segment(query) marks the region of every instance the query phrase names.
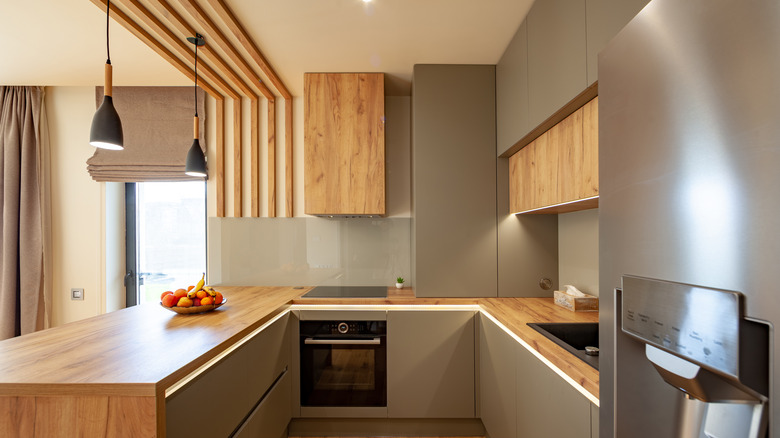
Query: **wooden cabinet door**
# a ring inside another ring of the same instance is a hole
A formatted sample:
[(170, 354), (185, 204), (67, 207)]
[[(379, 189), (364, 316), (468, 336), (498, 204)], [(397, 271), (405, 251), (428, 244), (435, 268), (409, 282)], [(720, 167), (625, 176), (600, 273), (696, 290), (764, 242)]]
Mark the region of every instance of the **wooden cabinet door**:
[(583, 114), (583, 160), (582, 173), (579, 182), (580, 188), (578, 194), (579, 199), (587, 198), (599, 195), (599, 168), (598, 161), (599, 147), (598, 124), (598, 96), (590, 101), (582, 108)]
[(580, 196), (580, 187), (579, 180), (582, 176), (583, 170), (583, 128), (582, 108), (578, 110), (554, 126), (550, 131), (550, 144), (559, 151), (557, 167), (557, 192), (554, 204), (572, 201)]
[(385, 215), (385, 162), (384, 77), (382, 73), (356, 74), (307, 73), (304, 78), (304, 175), (305, 213), (315, 215)]
[(387, 313), (388, 331), (387, 337), (388, 379), (388, 417), (393, 418), (475, 418), (475, 335), (473, 311), (391, 311)]

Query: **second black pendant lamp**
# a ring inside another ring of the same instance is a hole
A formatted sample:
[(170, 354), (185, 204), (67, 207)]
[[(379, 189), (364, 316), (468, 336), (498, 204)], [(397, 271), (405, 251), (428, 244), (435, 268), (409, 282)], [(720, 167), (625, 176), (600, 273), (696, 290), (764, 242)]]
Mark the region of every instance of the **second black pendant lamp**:
[(117, 112), (114, 107), (112, 99), (112, 68), (110, 58), (109, 29), (109, 22), (110, 0), (107, 1), (106, 24), (106, 33), (107, 59), (105, 67), (104, 100), (94, 115), (91, 127), (90, 136), (90, 144), (96, 147), (105, 149), (120, 150), (124, 149), (123, 144), (123, 134), (121, 121)]
[(188, 37), (187, 40), (195, 45), (195, 84), (194, 88), (195, 92), (195, 106), (194, 129), (194, 139), (191, 147), (188, 152), (186, 159), (185, 172), (188, 175), (198, 177), (207, 177), (207, 170), (205, 157), (199, 142), (199, 128), (198, 107), (197, 84), (198, 76), (197, 71), (198, 47), (205, 45), (205, 41), (201, 35), (196, 33), (196, 37)]

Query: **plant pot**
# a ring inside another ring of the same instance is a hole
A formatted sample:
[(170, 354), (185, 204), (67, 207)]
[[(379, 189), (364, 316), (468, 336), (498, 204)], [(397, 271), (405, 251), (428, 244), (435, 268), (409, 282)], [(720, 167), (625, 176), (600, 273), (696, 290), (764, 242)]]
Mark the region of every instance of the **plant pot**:
[(396, 283), (395, 285), (397, 289), (402, 289), (404, 286), (404, 284), (402, 283)]

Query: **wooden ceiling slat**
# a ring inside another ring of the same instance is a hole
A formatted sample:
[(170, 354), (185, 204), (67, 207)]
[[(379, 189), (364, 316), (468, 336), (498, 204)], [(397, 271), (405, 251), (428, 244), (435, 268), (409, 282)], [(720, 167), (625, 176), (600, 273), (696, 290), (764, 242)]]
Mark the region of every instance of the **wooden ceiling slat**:
[[(215, 69), (222, 74), (223, 78), (233, 86), (237, 88), (247, 97), (251, 99), (257, 99), (257, 94), (246, 83), (225, 61), (219, 54), (210, 47), (209, 41), (206, 41), (206, 45), (200, 48), (199, 51), (207, 63), (212, 64)], [(178, 32), (183, 35), (192, 36), (197, 32), (166, 0), (158, 0), (151, 2), (158, 15), (164, 17), (169, 24)]]
[[(153, 32), (164, 42), (175, 48), (178, 54), (181, 58), (194, 60), (194, 50), (185, 39), (175, 35), (158, 19), (147, 9), (136, 0), (114, 0), (115, 3), (129, 11)], [(233, 98), (239, 98), (238, 94), (226, 83), (222, 77), (206, 64), (204, 63), (199, 70), (202, 75), (219, 86), (225, 94)]]
[[(171, 52), (151, 35), (137, 24), (127, 15), (114, 5), (111, 5), (111, 15), (115, 21), (127, 29), (164, 59), (171, 64), (191, 80), (195, 79), (194, 73), (192, 69)], [(211, 79), (205, 80), (201, 79), (199, 86), (210, 95), (216, 99), (222, 99), (223, 93), (217, 90), (215, 86), (211, 83)], [(104, 10), (106, 6), (106, 2), (102, 0), (89, 0), (94, 4)]]
[(265, 97), (270, 101), (275, 99), (274, 95), (265, 85), (257, 74), (248, 64), (213, 21), (194, 0), (176, 0), (199, 25), (206, 29), (204, 33), (209, 35), (209, 40), (219, 46), (238, 67), (240, 71), (250, 79), (249, 83), (258, 88), (261, 93)]
[(286, 217), (294, 217), (294, 202), (293, 186), (293, 102), (292, 98), (285, 99), (285, 195)]
[(223, 0), (205, 0), (211, 6), (222, 21), (231, 31), (236, 38), (249, 54), (271, 83), (282, 96), (285, 99), (292, 99), (291, 94), (268, 61), (266, 59), (252, 39), (241, 25), (236, 17)]

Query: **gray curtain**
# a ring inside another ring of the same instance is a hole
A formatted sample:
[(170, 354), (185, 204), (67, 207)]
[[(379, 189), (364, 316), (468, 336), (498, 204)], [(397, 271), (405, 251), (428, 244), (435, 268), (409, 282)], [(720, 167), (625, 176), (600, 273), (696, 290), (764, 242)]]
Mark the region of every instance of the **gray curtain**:
[(42, 182), (43, 156), (41, 144), (41, 117), (43, 101), (43, 89), (38, 87), (0, 86), (0, 340), (32, 332), (45, 327), (46, 313), (44, 294), (44, 231)]

